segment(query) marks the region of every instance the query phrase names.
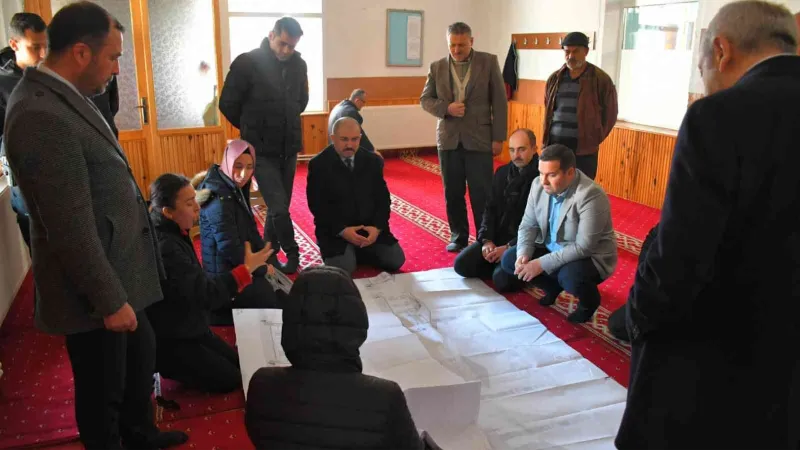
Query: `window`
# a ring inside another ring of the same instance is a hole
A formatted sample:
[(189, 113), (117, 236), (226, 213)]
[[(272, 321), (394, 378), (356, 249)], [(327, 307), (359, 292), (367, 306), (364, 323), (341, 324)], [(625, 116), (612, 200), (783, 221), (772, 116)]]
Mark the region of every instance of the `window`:
[(686, 111), (693, 56), (692, 52), (695, 23), (698, 13), (698, 2), (688, 2), (624, 8), (623, 13), (623, 34), (618, 86), (619, 90), (619, 119), (646, 125), (675, 129), (679, 127)]
[(276, 20), (285, 15), (293, 16), (300, 24), (304, 33), (296, 49), (307, 63), (309, 83), (309, 101), (306, 111), (324, 111), (323, 96), (324, 92), (323, 59), (322, 0), (294, 0), (290, 2), (283, 0), (228, 0), (230, 56), (232, 61), (239, 55), (258, 47), (272, 29)]

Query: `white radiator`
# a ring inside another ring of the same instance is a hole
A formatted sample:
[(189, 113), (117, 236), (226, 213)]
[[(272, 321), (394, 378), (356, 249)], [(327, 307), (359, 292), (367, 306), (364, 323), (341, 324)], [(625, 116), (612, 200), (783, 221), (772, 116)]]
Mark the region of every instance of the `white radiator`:
[(365, 107), (361, 112), (364, 120), (363, 127), (371, 141), (377, 150), (430, 147), (436, 147), (436, 130), (437, 118), (424, 111), (421, 106), (417, 105), (405, 105), (370, 107)]

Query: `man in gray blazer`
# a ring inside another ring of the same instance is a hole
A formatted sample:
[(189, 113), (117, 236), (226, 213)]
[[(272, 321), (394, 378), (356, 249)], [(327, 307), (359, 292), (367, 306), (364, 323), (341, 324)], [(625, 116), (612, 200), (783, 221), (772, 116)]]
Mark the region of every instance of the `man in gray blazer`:
[(136, 184), (125, 155), (108, 124), (88, 97), (103, 92), (113, 75), (119, 74), (118, 60), (122, 51), (122, 25), (101, 7), (86, 1), (67, 5), (54, 16), (48, 30), (49, 54), (39, 68), (28, 67), (9, 100), (3, 138), (10, 165), (30, 212), (33, 267), (36, 290), (35, 324), (46, 333), (64, 335), (74, 377), (76, 417), (81, 440), (86, 449), (161, 448), (185, 442), (188, 436), (179, 432), (160, 433), (154, 424), (151, 398), (155, 351), (154, 334), (143, 309), (162, 298), (158, 279), (163, 271), (158, 254), (154, 228), (149, 219), (146, 203)]
[(539, 157), (539, 176), (533, 182), (524, 215), (518, 231), (516, 247), (509, 248), (504, 255), (501, 264), (504, 270), (526, 282), (531, 281), (547, 293), (540, 301), (540, 305), (547, 306), (554, 304), (562, 289), (579, 299), (579, 306), (568, 318), (569, 322), (578, 323), (589, 321), (600, 304), (601, 298), (597, 286), (614, 272), (617, 262), (617, 247), (612, 225), (610, 203), (603, 189), (587, 176), (577, 169), (575, 153), (569, 148), (559, 143), (546, 147)]
[(438, 118), (437, 133), (437, 145), (444, 186), (447, 216), (451, 234), (451, 241), (447, 246), (447, 251), (458, 252), (467, 246), (469, 231), (465, 199), (466, 188), (465, 183), (469, 185), (469, 193), (476, 233), (480, 225), (485, 204), (490, 193), (493, 170), (493, 156), (500, 154), (507, 134), (507, 101), (504, 83), (496, 55), (472, 50), (473, 40), (470, 27), (466, 23), (458, 22), (448, 26), (447, 36), (450, 55), (431, 64), (426, 83), (420, 98), (423, 109)]

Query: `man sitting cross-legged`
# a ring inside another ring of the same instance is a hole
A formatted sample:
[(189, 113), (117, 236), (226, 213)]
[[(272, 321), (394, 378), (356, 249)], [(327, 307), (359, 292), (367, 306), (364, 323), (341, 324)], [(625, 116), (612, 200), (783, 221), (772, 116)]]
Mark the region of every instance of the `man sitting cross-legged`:
[(519, 282), (515, 276), (504, 271), (500, 265), (501, 258), (509, 247), (516, 245), (518, 228), (522, 219), (533, 180), (539, 175), (536, 139), (535, 133), (528, 129), (518, 129), (509, 137), (509, 150), (511, 161), (507, 164), (498, 168), (494, 175), (491, 193), (482, 217), (482, 222), (478, 234), (477, 241), (466, 248), (455, 258), (454, 269), (459, 275), (466, 277), (492, 277), (496, 289), (501, 292), (513, 289)]
[(575, 167), (575, 155), (569, 148), (560, 144), (555, 144), (545, 148), (539, 157), (539, 177), (534, 181), (517, 237), (517, 245), (508, 249), (502, 258), (502, 269), (526, 282), (532, 281), (547, 294), (539, 302), (545, 306), (554, 304), (562, 289), (578, 298), (580, 302), (577, 308), (567, 319), (577, 324), (589, 321), (600, 304), (600, 295), (597, 285), (612, 274), (617, 263), (617, 250), (612, 224), (609, 200), (603, 189)]
[(307, 180), (307, 196), (309, 208), (314, 216), (316, 238), (325, 264), (342, 268), (350, 274), (354, 271), (358, 262), (363, 260), (383, 270), (397, 271), (405, 261), (405, 255), (397, 240), (389, 231), (390, 196), (383, 174), (383, 163), (381, 158), (373, 153), (359, 149), (361, 130), (357, 120), (345, 116), (334, 123), (331, 136), (333, 143), (310, 161)]

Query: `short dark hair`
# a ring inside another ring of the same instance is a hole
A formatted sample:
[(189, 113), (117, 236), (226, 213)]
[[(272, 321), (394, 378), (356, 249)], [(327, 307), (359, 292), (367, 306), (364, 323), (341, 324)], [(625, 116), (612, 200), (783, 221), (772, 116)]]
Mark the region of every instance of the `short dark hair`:
[(273, 28), (273, 33), (279, 36), (285, 31), (290, 37), (294, 38), (298, 38), (303, 36), (303, 31), (298, 21), (292, 17), (288, 16), (284, 16), (277, 20)]
[(354, 90), (353, 90), (349, 98), (352, 102), (353, 101), (358, 98), (359, 99), (363, 100), (366, 93), (364, 89), (358, 88)]
[(9, 29), (11, 38), (19, 38), (24, 37), (26, 31), (31, 30), (35, 33), (40, 33), (46, 30), (46, 25), (43, 19), (37, 14), (25, 12), (21, 12), (13, 15), (10, 22)]
[(560, 170), (567, 171), (569, 168), (576, 167), (576, 160), (575, 153), (567, 146), (560, 144), (553, 144), (546, 147), (539, 156), (539, 161), (559, 161), (560, 165)]
[(112, 23), (116, 30), (124, 33), (124, 28), (121, 23), (102, 7), (87, 1), (80, 1), (66, 6), (58, 11), (54, 16), (48, 28), (48, 53), (58, 54), (63, 52), (75, 44), (81, 42), (89, 46), (93, 51), (97, 51), (102, 46), (110, 31)]
[(179, 191), (185, 187), (191, 184), (191, 181), (183, 175), (170, 173), (165, 173), (158, 177), (150, 186), (150, 198), (151, 208), (159, 210), (164, 207), (175, 208)]
[(527, 136), (529, 140), (529, 145), (532, 147), (536, 145), (537, 141), (537, 139), (535, 133), (531, 130), (527, 128), (519, 128), (512, 132), (509, 136), (509, 138), (518, 132), (524, 132)]
[(447, 33), (449, 35), (461, 35), (465, 34), (471, 36), (472, 36), (472, 31), (470, 26), (463, 22), (457, 22), (448, 26)]

